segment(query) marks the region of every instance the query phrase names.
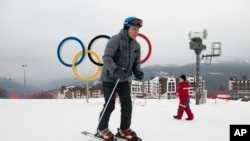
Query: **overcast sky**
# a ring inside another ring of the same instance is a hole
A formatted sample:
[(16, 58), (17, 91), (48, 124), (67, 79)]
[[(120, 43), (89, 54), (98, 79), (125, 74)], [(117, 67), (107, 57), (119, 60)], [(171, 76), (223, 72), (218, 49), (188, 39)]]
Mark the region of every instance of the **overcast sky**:
[[(71, 68), (63, 66), (59, 61), (57, 55), (57, 49), (60, 42), (65, 38), (71, 36), (79, 38), (84, 44), (86, 48), (92, 38), (98, 35), (103, 34), (110, 36), (119, 32), (123, 25), (124, 19), (129, 16), (135, 16), (143, 20), (143, 26), (139, 31), (150, 39), (152, 46), (152, 53), (148, 61), (141, 66), (173, 64), (182, 65), (190, 63), (196, 63), (194, 51), (189, 49), (189, 42), (188, 33), (192, 30), (201, 31), (206, 28), (208, 32), (208, 38), (202, 42), (207, 45), (207, 49), (201, 52), (204, 54), (211, 54), (211, 43), (218, 41), (222, 43), (222, 55), (212, 60), (232, 60), (237, 59), (250, 60), (249, 54), (250, 38), (250, 0), (128, 0), (124, 1), (118, 0), (0, 0), (0, 77), (11, 77), (13, 80), (23, 82), (24, 69), (22, 65), (27, 64), (26, 70), (27, 84), (33, 83), (37, 84), (61, 77), (75, 77), (72, 72)], [(64, 61), (70, 63), (77, 52), (81, 51), (81, 47), (76, 42), (70, 41), (63, 46), (61, 54)], [(84, 60), (77, 68), (80, 74), (87, 77), (93, 74), (96, 68), (86, 57)], [(101, 57), (107, 40), (100, 38), (92, 48)], [(147, 44), (142, 38), (138, 37), (142, 50), (142, 58), (144, 58), (148, 50)]]

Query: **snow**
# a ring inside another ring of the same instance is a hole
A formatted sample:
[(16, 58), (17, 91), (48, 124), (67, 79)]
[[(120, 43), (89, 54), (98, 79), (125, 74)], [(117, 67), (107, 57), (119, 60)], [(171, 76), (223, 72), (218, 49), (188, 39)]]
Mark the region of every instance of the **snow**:
[[(214, 140), (225, 141), (229, 141), (229, 130), (230, 124), (249, 124), (250, 115), (249, 110), (250, 106), (250, 102), (232, 101), (220, 100), (208, 99), (206, 104), (196, 105), (194, 99), (191, 100), (191, 108), (195, 116), (194, 121), (185, 121), (186, 115), (184, 114), (183, 120), (177, 120), (171, 117), (177, 113), (178, 99), (163, 99), (159, 100), (155, 99), (151, 99), (147, 100), (143, 99), (134, 99), (133, 116), (131, 128), (136, 131), (138, 135), (142, 137), (144, 141), (182, 141), (186, 140), (193, 141), (209, 141)], [(13, 100), (7, 99), (0, 99), (0, 138), (4, 141), (84, 141), (88, 141), (90, 138), (79, 133), (84, 130), (94, 133), (97, 126), (99, 114), (104, 102), (103, 98), (98, 98), (96, 99), (90, 99), (87, 104), (86, 99), (78, 99), (71, 100), (67, 99), (37, 100), (25, 100), (17, 99)], [(110, 121), (110, 128), (115, 134), (120, 122), (120, 107), (119, 102), (117, 99), (115, 111), (112, 113)]]

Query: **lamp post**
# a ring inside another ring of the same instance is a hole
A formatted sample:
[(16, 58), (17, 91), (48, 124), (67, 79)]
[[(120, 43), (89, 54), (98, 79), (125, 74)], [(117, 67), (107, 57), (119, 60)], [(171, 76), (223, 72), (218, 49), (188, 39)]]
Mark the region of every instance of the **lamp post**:
[(26, 89), (26, 69), (25, 68), (28, 66), (26, 64), (21, 66), (24, 68), (24, 83), (25, 91)]

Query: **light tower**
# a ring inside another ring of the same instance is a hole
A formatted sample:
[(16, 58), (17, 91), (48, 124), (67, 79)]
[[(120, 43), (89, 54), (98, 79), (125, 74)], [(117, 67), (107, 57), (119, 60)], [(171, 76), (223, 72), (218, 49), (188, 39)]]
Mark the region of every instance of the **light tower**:
[[(206, 44), (205, 46), (202, 42), (202, 39), (206, 39), (207, 37), (207, 31), (205, 28), (204, 30), (199, 32), (200, 31), (190, 31), (189, 34), (189, 40), (190, 38), (189, 46), (190, 44), (190, 49), (194, 50), (196, 55), (196, 73), (195, 90), (196, 104), (199, 105), (200, 98), (201, 96), (201, 92), (199, 84), (200, 84), (200, 55), (202, 51), (206, 49)], [(207, 62), (208, 59), (209, 60), (211, 65), (212, 56), (213, 57), (222, 55), (221, 54), (221, 43), (219, 42), (213, 42), (212, 45), (212, 53), (208, 55), (203, 55), (202, 58), (202, 60), (205, 56)]]

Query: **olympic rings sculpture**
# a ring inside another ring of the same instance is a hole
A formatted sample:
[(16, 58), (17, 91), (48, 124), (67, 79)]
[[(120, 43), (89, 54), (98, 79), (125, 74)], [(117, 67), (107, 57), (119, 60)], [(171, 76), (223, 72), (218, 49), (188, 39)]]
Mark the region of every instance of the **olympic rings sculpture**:
[[(109, 40), (110, 38), (109, 36), (105, 35), (99, 35), (95, 37), (90, 41), (87, 51), (86, 49), (85, 51), (85, 47), (82, 41), (79, 39), (75, 37), (68, 37), (62, 40), (58, 46), (57, 53), (58, 58), (61, 63), (65, 66), (68, 67), (72, 67), (72, 70), (74, 74), (76, 77), (77, 78), (83, 81), (89, 81), (95, 79), (101, 71), (101, 66), (103, 66), (103, 63), (101, 63), (101, 59), (99, 55), (95, 52), (91, 50), (91, 48), (93, 45), (93, 44), (97, 39), (104, 38)], [(80, 45), (82, 49), (83, 50), (79, 52), (73, 57), (72, 64), (69, 64), (63, 61), (63, 60), (61, 57), (61, 49), (66, 42), (70, 40), (73, 40), (78, 42)], [(83, 60), (87, 52), (88, 56), (92, 63), (95, 63), (93, 64), (97, 65), (97, 70), (92, 76), (88, 77), (81, 76), (77, 71), (76, 66), (80, 64)], [(150, 41), (144, 34), (138, 33), (138, 36), (142, 38), (147, 42), (148, 46), (148, 52), (145, 57), (139, 62), (142, 64), (146, 62), (149, 58), (151, 54), (152, 50), (152, 46)], [(97, 60), (97, 62), (92, 58), (92, 54)], [(80, 60), (79, 58), (80, 56)]]

